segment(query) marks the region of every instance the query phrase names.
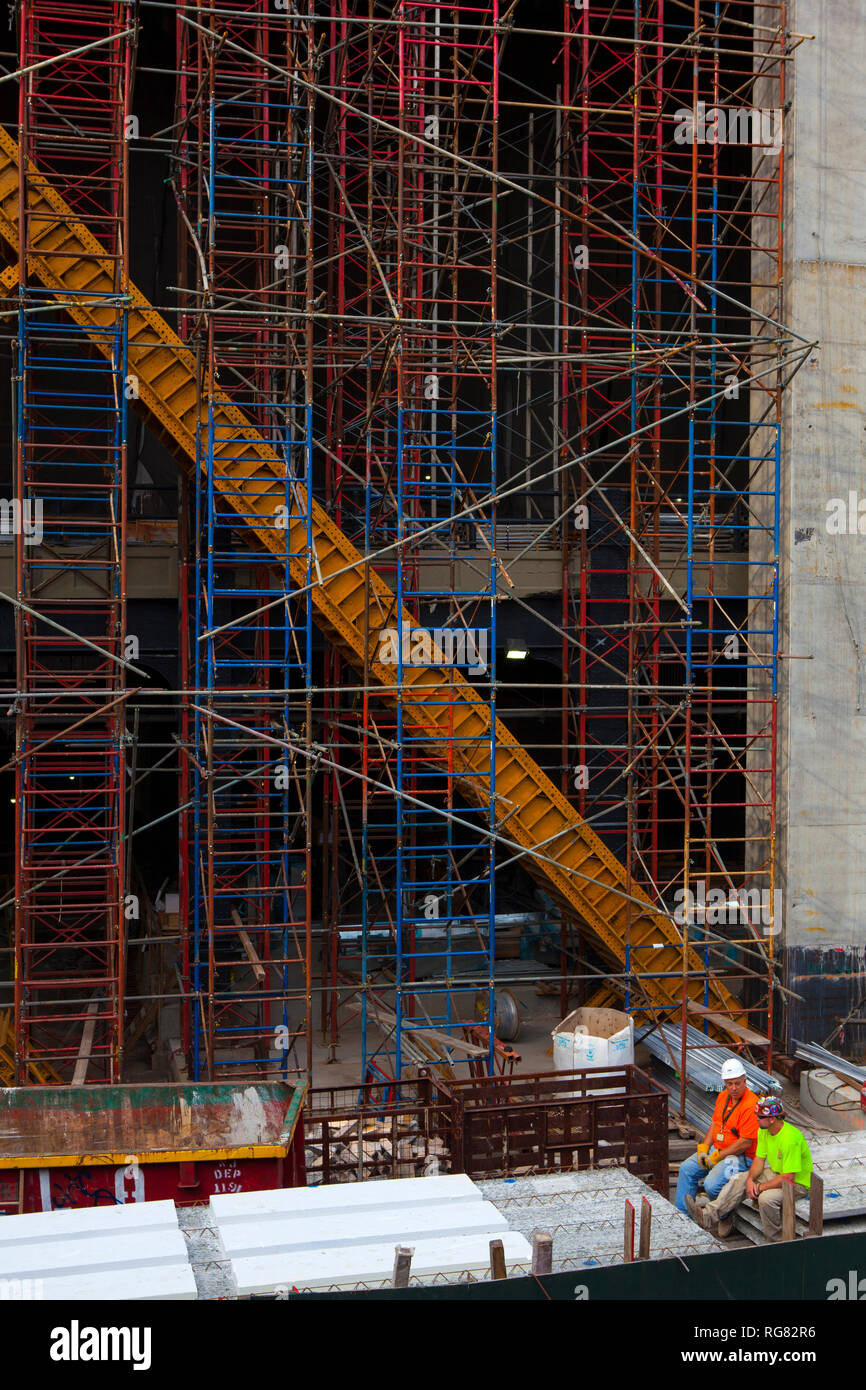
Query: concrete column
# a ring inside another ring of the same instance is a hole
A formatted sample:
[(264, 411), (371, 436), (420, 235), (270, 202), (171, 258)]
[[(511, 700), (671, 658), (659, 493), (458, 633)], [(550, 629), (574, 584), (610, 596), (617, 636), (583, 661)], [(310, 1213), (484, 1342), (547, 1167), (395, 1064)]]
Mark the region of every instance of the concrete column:
[[(780, 725), (778, 768), (778, 880), (785, 892), (784, 983), (803, 999), (787, 1002), (787, 1036), (822, 1042), (866, 990), (866, 416), (866, 76), (866, 7), (861, 0), (795, 0), (789, 7), (790, 29), (816, 35), (796, 48), (789, 70), (787, 95), (792, 103), (785, 120), (786, 200), (783, 321), (794, 331), (819, 342), (788, 388), (783, 445)], [(866, 1047), (866, 1028), (849, 1032), (845, 1049), (854, 1053)]]

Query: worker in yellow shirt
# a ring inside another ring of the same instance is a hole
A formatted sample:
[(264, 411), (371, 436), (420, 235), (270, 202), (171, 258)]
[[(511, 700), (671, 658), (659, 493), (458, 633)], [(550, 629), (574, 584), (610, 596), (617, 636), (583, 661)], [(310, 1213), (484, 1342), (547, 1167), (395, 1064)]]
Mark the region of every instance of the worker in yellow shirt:
[(811, 1183), (812, 1159), (804, 1136), (797, 1128), (786, 1121), (783, 1103), (777, 1096), (763, 1096), (757, 1099), (755, 1110), (759, 1129), (755, 1155), (748, 1172), (734, 1175), (714, 1199), (701, 1209), (699, 1220), (705, 1228), (721, 1235), (729, 1234), (729, 1216), (746, 1196), (757, 1202), (764, 1234), (769, 1241), (778, 1242), (782, 1234), (782, 1198), (784, 1183), (793, 1185), (795, 1201), (808, 1195)]

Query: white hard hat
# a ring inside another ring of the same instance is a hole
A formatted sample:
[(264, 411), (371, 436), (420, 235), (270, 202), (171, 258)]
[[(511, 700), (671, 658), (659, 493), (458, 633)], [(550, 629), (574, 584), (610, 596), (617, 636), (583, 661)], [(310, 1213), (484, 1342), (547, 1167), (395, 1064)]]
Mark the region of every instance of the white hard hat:
[(735, 1058), (731, 1058), (722, 1064), (721, 1075), (723, 1081), (746, 1076), (745, 1069), (741, 1061)]

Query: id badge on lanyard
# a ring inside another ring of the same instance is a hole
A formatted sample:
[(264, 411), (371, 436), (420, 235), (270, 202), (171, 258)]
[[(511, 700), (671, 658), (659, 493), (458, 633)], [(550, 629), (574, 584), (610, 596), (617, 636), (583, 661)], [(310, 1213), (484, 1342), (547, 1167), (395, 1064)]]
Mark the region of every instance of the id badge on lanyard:
[[(720, 1144), (724, 1142), (724, 1127), (716, 1135), (716, 1143)], [(722, 1127), (726, 1124), (728, 1116), (728, 1107), (726, 1106), (721, 1121)], [(739, 1104), (739, 1100), (732, 1108), (730, 1112), (732, 1116), (735, 1113)]]

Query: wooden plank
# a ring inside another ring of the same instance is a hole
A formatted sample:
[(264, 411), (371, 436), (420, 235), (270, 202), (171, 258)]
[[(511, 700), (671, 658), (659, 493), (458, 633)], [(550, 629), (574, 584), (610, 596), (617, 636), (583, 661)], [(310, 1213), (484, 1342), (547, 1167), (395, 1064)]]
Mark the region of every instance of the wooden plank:
[(626, 1198), (625, 1205), (624, 1232), (624, 1263), (630, 1263), (634, 1261), (635, 1227), (635, 1208), (631, 1201)]
[(436, 1029), (420, 1027), (403, 1030), (410, 1033), (413, 1038), (426, 1040), (435, 1044), (439, 1047), (461, 1052), (469, 1056), (484, 1057), (488, 1056), (488, 1048), (467, 1041)]
[(813, 1172), (811, 1176), (809, 1206), (809, 1220), (808, 1235), (813, 1236), (820, 1236), (823, 1232), (824, 1181), (818, 1174)]
[[(402, 1030), (403, 1046), (416, 1054), (409, 1059), (421, 1064), (447, 1068), (450, 1074), (449, 1060), (443, 1053), (445, 1049), (479, 1058), (488, 1056), (487, 1048), (433, 1028), (418, 1027)], [(393, 1032), (396, 1026), (396, 1014), (385, 1006), (368, 1002), (367, 1013), (387, 1032)]]
[(246, 955), (252, 967), (256, 980), (260, 983), (264, 983), (266, 976), (266, 972), (247, 932), (243, 927), (243, 923), (236, 908), (232, 908), (231, 913), (232, 919), (238, 931), (238, 935)]
[(641, 1202), (641, 1214), (639, 1240), (639, 1250), (638, 1259), (647, 1260), (650, 1256), (651, 1228), (652, 1220), (652, 1205), (647, 1197), (643, 1196)]
[(87, 1017), (82, 1034), (82, 1038), (71, 1084), (73, 1086), (84, 1086), (89, 1063), (95, 1037), (96, 1015), (98, 1008), (98, 1000), (92, 1000), (88, 1006)]
[(770, 1039), (742, 1023), (693, 1001), (687, 1001), (687, 1013), (703, 1017), (724, 1028), (725, 1031), (747, 1043), (757, 1046), (767, 1047), (770, 1043)]
[(242, 928), (237, 932), (246, 955), (252, 967), (256, 980), (260, 983), (264, 983), (266, 979), (266, 972), (247, 932)]
[(787, 1181), (783, 1181), (782, 1186), (782, 1241), (789, 1241), (795, 1238), (795, 1202), (793, 1184)]

